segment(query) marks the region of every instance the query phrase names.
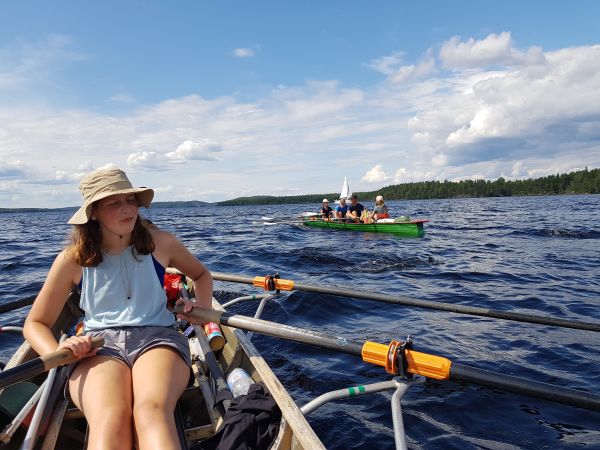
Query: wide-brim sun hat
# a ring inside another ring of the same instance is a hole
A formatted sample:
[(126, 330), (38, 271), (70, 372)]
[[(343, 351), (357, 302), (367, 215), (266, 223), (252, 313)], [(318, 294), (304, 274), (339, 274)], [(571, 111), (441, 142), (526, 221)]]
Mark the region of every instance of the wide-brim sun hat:
[(127, 176), (122, 170), (114, 168), (112, 169), (99, 169), (85, 176), (82, 180), (79, 186), (84, 201), (83, 204), (69, 220), (67, 224), (80, 225), (87, 223), (90, 218), (93, 203), (104, 198), (114, 195), (127, 194), (135, 194), (140, 205), (149, 208), (154, 195), (153, 189), (144, 187), (134, 188)]

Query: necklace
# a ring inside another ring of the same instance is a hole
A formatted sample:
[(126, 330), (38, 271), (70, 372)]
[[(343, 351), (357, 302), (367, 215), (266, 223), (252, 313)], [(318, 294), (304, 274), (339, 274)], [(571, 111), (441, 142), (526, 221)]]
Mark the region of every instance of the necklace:
[(125, 250), (120, 256), (119, 260), (121, 275), (121, 280), (123, 287), (127, 300), (131, 300), (131, 285), (129, 276), (128, 271), (128, 264), (126, 259), (127, 255)]

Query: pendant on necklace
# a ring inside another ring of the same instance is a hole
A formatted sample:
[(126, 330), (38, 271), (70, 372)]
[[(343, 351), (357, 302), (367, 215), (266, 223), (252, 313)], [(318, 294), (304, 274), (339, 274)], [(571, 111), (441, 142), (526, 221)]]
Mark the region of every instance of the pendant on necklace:
[(120, 264), (121, 276), (121, 280), (125, 293), (127, 300), (131, 300), (131, 294), (132, 296), (131, 288), (131, 284), (128, 271), (128, 264), (126, 259), (126, 255), (121, 254), (119, 262)]

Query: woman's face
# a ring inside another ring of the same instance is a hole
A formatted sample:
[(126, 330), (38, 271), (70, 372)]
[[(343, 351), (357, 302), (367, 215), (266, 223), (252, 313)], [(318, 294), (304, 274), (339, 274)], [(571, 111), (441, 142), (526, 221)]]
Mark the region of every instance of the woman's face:
[(138, 214), (139, 207), (137, 197), (133, 194), (117, 194), (102, 199), (95, 203), (93, 208), (92, 217), (98, 220), (101, 225), (114, 233), (121, 235), (132, 233)]

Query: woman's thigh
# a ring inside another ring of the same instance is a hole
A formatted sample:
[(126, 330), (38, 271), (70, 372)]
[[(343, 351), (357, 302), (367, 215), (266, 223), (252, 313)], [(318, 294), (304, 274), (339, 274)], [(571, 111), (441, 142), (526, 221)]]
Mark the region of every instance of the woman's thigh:
[(99, 355), (81, 360), (74, 369), (69, 380), (69, 389), (72, 400), (81, 411), (85, 414), (88, 421), (93, 418), (95, 414), (104, 414), (110, 408), (116, 408), (126, 411), (131, 411), (132, 405), (132, 384), (131, 369), (125, 364), (111, 357), (103, 355)]
[(190, 374), (190, 368), (178, 352), (168, 347), (159, 346), (150, 349), (138, 357), (133, 366), (132, 372), (133, 395), (135, 404), (148, 402), (166, 409), (173, 410), (177, 401), (187, 385)]

